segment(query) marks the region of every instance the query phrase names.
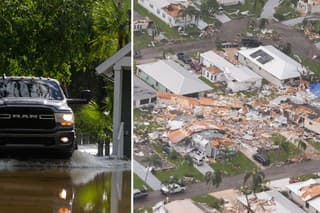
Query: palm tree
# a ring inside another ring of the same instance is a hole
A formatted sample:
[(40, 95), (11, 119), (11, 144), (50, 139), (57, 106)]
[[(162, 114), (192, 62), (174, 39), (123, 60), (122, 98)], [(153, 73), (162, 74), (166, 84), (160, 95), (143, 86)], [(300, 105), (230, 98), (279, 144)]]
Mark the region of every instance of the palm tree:
[[(261, 190), (262, 186), (263, 182), (264, 184), (265, 175), (262, 171), (256, 168), (257, 169), (255, 169), (251, 171), (246, 173), (244, 177), (244, 180), (243, 185), (247, 185), (251, 188), (251, 189), (255, 196), (255, 193)], [(248, 182), (251, 177), (251, 183), (248, 185)]]
[(216, 187), (217, 189), (222, 181), (222, 175), (220, 171), (221, 170), (216, 170), (213, 172), (209, 172), (211, 171), (206, 172), (205, 177), (205, 181), (207, 185), (211, 185)]
[(303, 152), (305, 152), (307, 148), (307, 144), (301, 140), (299, 140), (298, 144), (297, 148), (298, 146), (298, 150), (299, 149)]

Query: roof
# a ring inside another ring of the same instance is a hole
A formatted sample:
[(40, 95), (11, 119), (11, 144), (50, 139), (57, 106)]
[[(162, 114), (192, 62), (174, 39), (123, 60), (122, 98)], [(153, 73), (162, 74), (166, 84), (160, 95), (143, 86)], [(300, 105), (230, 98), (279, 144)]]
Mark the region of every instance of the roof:
[(248, 82), (260, 80), (262, 79), (262, 77), (258, 75), (247, 67), (243, 66), (237, 66), (231, 63), (222, 56), (221, 56), (213, 51), (208, 51), (199, 55), (201, 56), (201, 57), (207, 60), (210, 64), (215, 66), (219, 70), (223, 71), (227, 79), (231, 80), (235, 80), (239, 82)]
[[(289, 213), (293, 212), (298, 213), (304, 213), (304, 211), (287, 198), (277, 191), (264, 191), (266, 192), (261, 192), (256, 194), (256, 195), (258, 199), (255, 199), (255, 196), (251, 194), (252, 195), (248, 195), (250, 204), (251, 209), (255, 212), (274, 212)], [(241, 196), (237, 199), (245, 206), (247, 206), (247, 202), (245, 196)], [(263, 205), (263, 210), (262, 208)]]
[(222, 72), (220, 69), (215, 66), (212, 66), (208, 67), (203, 68), (209, 72), (209, 73), (214, 74), (218, 74)]
[(219, 55), (213, 51), (206, 51), (208, 52), (201, 53), (200, 56), (201, 57), (207, 60), (210, 64), (215, 66), (222, 71), (226, 69), (224, 68), (228, 68), (230, 69), (234, 67), (234, 65), (228, 61), (223, 57)]
[(286, 186), (289, 190), (299, 196), (301, 200), (306, 201), (308, 201), (309, 205), (314, 207), (315, 209), (320, 210), (320, 178), (318, 179), (310, 179), (306, 181), (290, 184)]
[(130, 66), (131, 66), (131, 43), (128, 43), (128, 44), (117, 52), (112, 56), (96, 67), (96, 71), (98, 75), (105, 74), (112, 71), (114, 66), (123, 59), (127, 56), (124, 64)]
[(199, 121), (192, 122), (188, 125), (186, 125), (187, 127), (174, 131), (170, 132), (168, 135), (169, 140), (173, 143), (178, 143), (185, 139), (186, 138), (197, 132), (213, 129), (221, 130), (221, 128), (217, 126), (213, 120), (201, 120)]
[(256, 48), (244, 49), (239, 51), (238, 53), (248, 58), (255, 64), (263, 69), (278, 79), (283, 80), (299, 77), (303, 69), (302, 65), (271, 45), (266, 46), (260, 46)]
[(232, 69), (226, 68), (225, 72), (224, 72), (227, 79), (230, 80), (235, 80), (239, 82), (254, 82), (260, 80), (262, 80), (262, 77), (257, 74), (248, 68), (244, 66), (235, 66)]
[(199, 207), (195, 205), (191, 199), (186, 199), (184, 200), (176, 200), (169, 203), (165, 205), (165, 207), (168, 213), (185, 212), (199, 213), (203, 213), (203, 212)]
[(140, 79), (134, 75), (133, 79), (134, 87), (134, 100), (139, 100), (152, 97), (156, 97), (157, 95), (157, 91)]
[(185, 8), (183, 5), (179, 4), (170, 4), (168, 5), (163, 8), (162, 9), (170, 16), (174, 18), (178, 18), (183, 16), (184, 15), (180, 12), (186, 9)]
[(178, 64), (171, 60), (159, 60), (159, 61), (147, 64), (137, 65), (138, 68), (158, 82), (175, 94), (184, 95), (202, 92), (211, 90), (211, 88), (206, 84), (193, 75), (188, 71)]
[(219, 146), (226, 147), (230, 147), (235, 145), (235, 144), (231, 139), (227, 138), (216, 138), (211, 141), (212, 146), (217, 147), (221, 147)]

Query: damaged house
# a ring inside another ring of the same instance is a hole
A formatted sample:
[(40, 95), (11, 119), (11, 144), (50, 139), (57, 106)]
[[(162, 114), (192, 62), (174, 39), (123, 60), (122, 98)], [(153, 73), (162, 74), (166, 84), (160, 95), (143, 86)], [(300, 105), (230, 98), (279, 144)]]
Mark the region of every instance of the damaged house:
[(227, 85), (227, 89), (233, 92), (243, 91), (247, 90), (261, 88), (262, 78), (254, 72), (248, 68), (242, 65), (235, 65), (213, 51), (208, 51), (200, 54), (200, 63), (208, 68), (203, 68), (202, 76), (209, 80), (212, 82), (224, 81)]
[(309, 130), (318, 134), (320, 134), (320, 110), (317, 108), (310, 105), (304, 104), (295, 104), (290, 102), (286, 102), (286, 103), (281, 104), (280, 108), (281, 108), (283, 114), (287, 119), (296, 124), (300, 125)]

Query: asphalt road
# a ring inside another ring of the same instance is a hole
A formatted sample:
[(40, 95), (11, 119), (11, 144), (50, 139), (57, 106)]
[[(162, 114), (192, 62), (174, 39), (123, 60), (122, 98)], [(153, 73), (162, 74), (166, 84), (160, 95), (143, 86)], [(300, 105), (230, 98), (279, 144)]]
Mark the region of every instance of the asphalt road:
[[(142, 58), (135, 61), (138, 63), (147, 63), (151, 60), (163, 57), (163, 51), (166, 50), (166, 52), (185, 52), (187, 53), (199, 51), (202, 52), (209, 50), (216, 49), (216, 39), (220, 37), (220, 40), (230, 41), (234, 41), (239, 40), (239, 36), (248, 25), (248, 19), (244, 18), (242, 19), (233, 20), (222, 25), (219, 30), (213, 38), (203, 40), (195, 41), (184, 42), (169, 44), (160, 47), (152, 48), (148, 48), (141, 50)], [(281, 23), (270, 21), (268, 27), (274, 30), (280, 34), (281, 40), (279, 41), (267, 40), (269, 41), (263, 41), (267, 44), (274, 44), (278, 43), (285, 44), (288, 42), (291, 43), (292, 51), (297, 54), (311, 59), (315, 55), (320, 55), (320, 52), (312, 42), (305, 37), (303, 33), (293, 29), (289, 26), (287, 26)]]
[[(224, 177), (222, 182), (218, 188), (212, 187), (213, 186), (208, 187), (205, 183), (198, 183), (187, 186), (186, 192), (181, 194), (171, 195), (169, 198), (170, 201), (175, 200), (179, 200), (213, 192), (218, 191), (234, 188), (238, 188), (242, 185), (244, 174), (233, 176), (228, 177)], [(274, 167), (264, 170), (265, 175), (267, 180), (275, 180), (288, 177), (306, 174), (320, 171), (320, 160), (312, 160), (310, 161), (295, 164), (287, 165), (280, 167)], [(135, 201), (134, 206), (136, 208), (150, 207), (160, 201), (164, 200), (166, 197), (159, 192), (161, 191), (154, 191), (149, 193), (147, 197), (143, 199)]]

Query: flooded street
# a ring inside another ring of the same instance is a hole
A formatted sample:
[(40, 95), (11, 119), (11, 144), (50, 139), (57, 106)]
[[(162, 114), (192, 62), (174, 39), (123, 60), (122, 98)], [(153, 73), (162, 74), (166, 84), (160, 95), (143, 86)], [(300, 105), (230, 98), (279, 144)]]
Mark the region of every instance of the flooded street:
[[(129, 212), (131, 207), (131, 168), (130, 161), (111, 160), (105, 157), (97, 157), (85, 152), (76, 151), (70, 160), (44, 159), (26, 159), (22, 160), (4, 159), (0, 159), (0, 212), (54, 212), (62, 213), (73, 212), (109, 212), (116, 213)], [(86, 150), (82, 147), (81, 151)]]

